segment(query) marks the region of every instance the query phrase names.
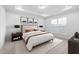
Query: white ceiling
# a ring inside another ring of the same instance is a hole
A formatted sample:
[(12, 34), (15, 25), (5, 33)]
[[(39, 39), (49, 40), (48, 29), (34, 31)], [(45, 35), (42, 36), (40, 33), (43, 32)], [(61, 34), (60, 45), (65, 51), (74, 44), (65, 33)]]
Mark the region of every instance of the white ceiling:
[(7, 6), (3, 6), (5, 7), (7, 11), (15, 12), (19, 12), (32, 15), (36, 16), (40, 16), (41, 17), (46, 18), (56, 15), (64, 13), (68, 13), (72, 11), (72, 12), (76, 11), (75, 12), (79, 10), (79, 5), (68, 6), (72, 8), (68, 9), (67, 10), (65, 5), (47, 5), (47, 7), (43, 9), (41, 9), (40, 10), (39, 5), (20, 5), (20, 7), (24, 10), (18, 10), (14, 7), (17, 5), (5, 5)]

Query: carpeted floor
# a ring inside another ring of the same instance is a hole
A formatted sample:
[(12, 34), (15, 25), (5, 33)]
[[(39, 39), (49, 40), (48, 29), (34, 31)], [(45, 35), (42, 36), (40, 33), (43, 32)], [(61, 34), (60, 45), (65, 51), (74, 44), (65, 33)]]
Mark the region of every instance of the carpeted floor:
[(63, 42), (58, 45), (54, 48), (48, 51), (47, 54), (68, 54), (68, 40), (64, 40)]
[(37, 46), (38, 47), (33, 48), (31, 52), (29, 52), (25, 46), (25, 44), (23, 40), (12, 42), (7, 42), (1, 50), (0, 48), (0, 54), (67, 54), (68, 52), (68, 41), (67, 40), (63, 40), (58, 38), (55, 38), (54, 41), (50, 41), (41, 45)]

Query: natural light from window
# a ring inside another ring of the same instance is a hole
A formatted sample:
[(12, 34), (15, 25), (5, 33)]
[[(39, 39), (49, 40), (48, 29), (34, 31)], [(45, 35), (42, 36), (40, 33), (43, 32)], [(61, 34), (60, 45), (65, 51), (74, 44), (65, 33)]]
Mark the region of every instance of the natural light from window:
[(62, 17), (58, 18), (51, 20), (51, 24), (59, 26), (63, 26), (67, 25), (67, 17)]
[(57, 19), (53, 19), (51, 22), (51, 24), (52, 24), (56, 25), (57, 23)]

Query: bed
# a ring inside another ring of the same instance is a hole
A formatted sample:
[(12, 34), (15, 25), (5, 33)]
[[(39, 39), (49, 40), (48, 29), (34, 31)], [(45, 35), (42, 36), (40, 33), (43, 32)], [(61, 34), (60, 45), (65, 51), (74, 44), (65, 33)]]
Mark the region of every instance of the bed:
[(38, 30), (39, 31), (34, 31), (30, 29), (28, 30), (23, 30), (23, 36), (22, 36), (24, 41), (26, 45), (26, 49), (27, 47), (28, 51), (31, 51), (34, 46), (38, 45), (50, 40), (53, 40), (54, 37), (53, 34), (45, 32), (40, 31)]

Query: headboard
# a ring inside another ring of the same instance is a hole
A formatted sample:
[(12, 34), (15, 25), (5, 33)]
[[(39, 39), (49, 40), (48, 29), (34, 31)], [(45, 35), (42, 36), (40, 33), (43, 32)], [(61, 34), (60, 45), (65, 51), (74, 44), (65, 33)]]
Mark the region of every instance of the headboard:
[(30, 26), (24, 25), (22, 25), (22, 33), (26, 32), (27, 29), (33, 30), (38, 28), (38, 26), (34, 25), (28, 25)]

